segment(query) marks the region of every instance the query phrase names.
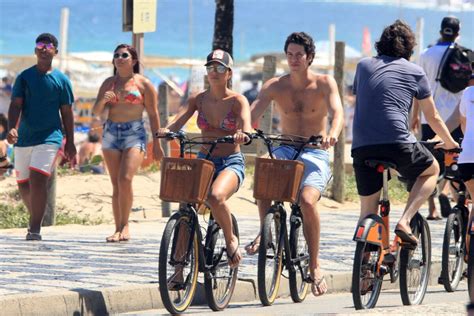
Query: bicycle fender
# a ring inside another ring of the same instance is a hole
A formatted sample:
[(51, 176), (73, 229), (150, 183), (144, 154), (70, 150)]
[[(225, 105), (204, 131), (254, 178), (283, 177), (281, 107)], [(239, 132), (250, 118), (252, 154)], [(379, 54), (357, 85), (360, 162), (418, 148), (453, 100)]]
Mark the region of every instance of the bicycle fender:
[(364, 242), (372, 244), (379, 245), (383, 248), (383, 240), (382, 236), (386, 235), (386, 230), (381, 218), (375, 215), (369, 215), (360, 222), (357, 227), (352, 241), (360, 242)]

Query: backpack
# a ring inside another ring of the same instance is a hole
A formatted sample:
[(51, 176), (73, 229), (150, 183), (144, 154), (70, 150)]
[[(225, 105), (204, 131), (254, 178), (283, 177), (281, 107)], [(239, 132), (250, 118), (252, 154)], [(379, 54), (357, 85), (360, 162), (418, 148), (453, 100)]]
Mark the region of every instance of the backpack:
[(466, 88), (471, 77), (472, 71), (472, 67), (470, 59), (472, 52), (470, 49), (460, 46), (453, 42), (446, 50), (441, 60), (438, 70), (436, 81), (439, 81), (442, 87), (451, 92), (454, 93), (460, 92)]

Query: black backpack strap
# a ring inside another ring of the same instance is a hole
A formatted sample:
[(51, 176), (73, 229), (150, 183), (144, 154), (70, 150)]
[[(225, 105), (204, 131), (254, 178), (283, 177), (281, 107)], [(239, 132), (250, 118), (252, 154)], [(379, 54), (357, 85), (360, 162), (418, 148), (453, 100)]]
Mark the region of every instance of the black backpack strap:
[(440, 80), (441, 74), (445, 64), (450, 52), (455, 48), (457, 44), (455, 43), (451, 43), (445, 51), (442, 57), (439, 65), (438, 68), (436, 79), (437, 83)]

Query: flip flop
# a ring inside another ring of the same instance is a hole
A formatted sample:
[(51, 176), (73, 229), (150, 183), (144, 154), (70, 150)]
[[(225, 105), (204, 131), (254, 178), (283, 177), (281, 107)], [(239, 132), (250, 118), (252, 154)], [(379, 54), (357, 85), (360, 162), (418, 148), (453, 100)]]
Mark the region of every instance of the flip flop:
[(260, 245), (260, 235), (258, 235), (255, 239), (245, 246), (245, 249), (247, 253), (247, 255), (254, 255), (258, 253)]
[(442, 220), (442, 217), (438, 216), (434, 216), (430, 215), (426, 217), (426, 220), (433, 220), (435, 221)]
[(319, 288), (322, 283), (325, 282), (325, 278), (323, 275), (322, 277), (318, 279), (313, 279), (310, 275), (309, 280), (311, 284), (311, 290), (313, 295), (316, 296), (320, 296), (326, 293), (327, 292), (327, 288), (324, 292)]
[(226, 250), (228, 260), (230, 268), (232, 269), (237, 268), (240, 263), (240, 261), (234, 266), (232, 265), (232, 261), (233, 263), (235, 257), (239, 251), (239, 246), (237, 246), (237, 247), (232, 254), (228, 254), (230, 253)]
[(120, 241), (128, 241), (130, 240), (130, 236), (128, 233), (127, 235), (120, 233), (119, 238)]
[(29, 241), (41, 241), (42, 239), (42, 238), (41, 234), (37, 233), (28, 232), (26, 236), (26, 240)]
[(418, 240), (411, 232), (409, 233), (403, 230), (399, 229), (395, 229), (395, 234), (400, 238), (402, 242), (408, 243), (414, 246), (417, 246), (418, 242)]
[(108, 237), (106, 237), (106, 242), (119, 242), (120, 240), (120, 234), (121, 233), (117, 232), (112, 235)]

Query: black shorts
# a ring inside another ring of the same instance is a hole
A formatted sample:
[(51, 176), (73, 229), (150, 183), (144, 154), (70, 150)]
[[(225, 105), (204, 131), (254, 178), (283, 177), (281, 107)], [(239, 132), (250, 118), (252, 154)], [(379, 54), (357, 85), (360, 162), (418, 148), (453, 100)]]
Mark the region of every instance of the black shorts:
[(461, 178), (464, 182), (474, 179), (474, 163), (460, 163), (462, 164), (458, 164), (459, 170), (459, 171)]
[(431, 166), (434, 160), (433, 156), (430, 151), (419, 143), (413, 143), (411, 144), (386, 144), (365, 146), (352, 150), (353, 164), (356, 179), (357, 187), (359, 195), (364, 196), (372, 195), (381, 189), (383, 185), (383, 174), (376, 171), (376, 169), (366, 165), (365, 161), (369, 159), (385, 160), (393, 163), (397, 165), (397, 170), (405, 179), (414, 180), (429, 167)]

